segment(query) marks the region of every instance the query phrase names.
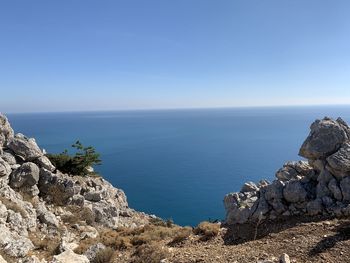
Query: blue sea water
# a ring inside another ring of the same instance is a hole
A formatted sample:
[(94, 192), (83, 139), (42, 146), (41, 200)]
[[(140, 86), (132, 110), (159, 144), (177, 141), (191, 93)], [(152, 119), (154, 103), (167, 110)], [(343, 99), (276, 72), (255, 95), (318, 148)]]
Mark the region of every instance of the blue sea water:
[(183, 225), (194, 225), (201, 221), (211, 219), (223, 219), (225, 214), (222, 200), (225, 194), (239, 189), (245, 181), (258, 181), (263, 178), (273, 180), (275, 171), (287, 161), (301, 159), (297, 154), (301, 144), (308, 134), (310, 125), (316, 118), (342, 116), (346, 121), (350, 121), (350, 107), (340, 106), (336, 107), (302, 107), (217, 109), (185, 110), (99, 112), (61, 113), (8, 114), (9, 120), (16, 131), (35, 138), (40, 146), (50, 152), (61, 152), (78, 139), (85, 145), (92, 145), (101, 153), (103, 164), (95, 169), (116, 186), (126, 192), (130, 206), (136, 209), (157, 215), (165, 219), (171, 218), (177, 223)]

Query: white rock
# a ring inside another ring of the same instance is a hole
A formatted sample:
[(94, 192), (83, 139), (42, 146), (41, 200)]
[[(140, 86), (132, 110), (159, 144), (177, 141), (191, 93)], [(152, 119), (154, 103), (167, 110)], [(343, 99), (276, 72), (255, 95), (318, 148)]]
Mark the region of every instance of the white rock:
[(89, 259), (84, 255), (79, 255), (75, 253), (71, 250), (67, 250), (62, 253), (58, 255), (54, 256), (52, 263), (89, 263)]

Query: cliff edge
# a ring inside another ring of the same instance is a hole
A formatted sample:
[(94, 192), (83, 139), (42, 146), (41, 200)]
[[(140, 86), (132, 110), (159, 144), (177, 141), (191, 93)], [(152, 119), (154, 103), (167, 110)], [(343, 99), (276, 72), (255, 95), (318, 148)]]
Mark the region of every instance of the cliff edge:
[(123, 191), (114, 187), (101, 177), (83, 177), (64, 174), (57, 170), (37, 144), (34, 138), (28, 138), (22, 134), (15, 134), (8, 120), (4, 115), (0, 114), (0, 262), (6, 262), (4, 258), (9, 262), (47, 262), (31, 255), (33, 251), (38, 249), (37, 243), (42, 241), (48, 243), (55, 243), (58, 239), (58, 246), (54, 256), (50, 262), (89, 262), (87, 255), (77, 255), (73, 251), (82, 239), (94, 237), (98, 235), (97, 227), (104, 227), (114, 229), (122, 227), (134, 228), (148, 223), (153, 217), (129, 208), (126, 197)]

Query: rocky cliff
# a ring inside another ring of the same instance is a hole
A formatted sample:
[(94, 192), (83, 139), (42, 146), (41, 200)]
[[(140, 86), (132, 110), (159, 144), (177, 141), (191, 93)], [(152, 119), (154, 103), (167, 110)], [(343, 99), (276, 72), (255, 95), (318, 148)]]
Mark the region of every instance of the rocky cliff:
[(82, 239), (98, 235), (97, 227), (115, 228), (120, 227), (134, 227), (147, 224), (152, 217), (129, 208), (124, 192), (114, 187), (101, 177), (83, 177), (64, 174), (57, 170), (39, 147), (34, 139), (28, 138), (22, 134), (15, 134), (6, 117), (0, 114), (0, 262), (29, 262), (48, 262), (44, 259), (39, 260), (32, 251), (39, 249), (34, 243), (43, 242), (52, 242), (58, 240), (55, 256), (49, 262), (89, 262), (89, 255), (77, 255), (73, 251)]
[(276, 173), (276, 178), (272, 183), (263, 180), (256, 184), (252, 182), (245, 183), (240, 192), (227, 194), (224, 199), (224, 203), (226, 211), (226, 224), (235, 229), (245, 229), (243, 225), (250, 225), (257, 226), (265, 221), (273, 222), (289, 220), (293, 218), (332, 217), (350, 217), (350, 127), (341, 119), (334, 120), (327, 117), (321, 120), (317, 120), (310, 126), (311, 132), (300, 148), (299, 155), (307, 159), (305, 160), (285, 163)]

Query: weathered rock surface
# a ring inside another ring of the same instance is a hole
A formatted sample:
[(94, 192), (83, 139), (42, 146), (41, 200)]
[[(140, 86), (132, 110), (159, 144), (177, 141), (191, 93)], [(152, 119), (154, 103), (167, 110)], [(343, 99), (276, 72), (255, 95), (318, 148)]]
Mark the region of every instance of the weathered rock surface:
[(42, 152), (36, 143), (35, 139), (26, 137), (22, 134), (16, 134), (14, 138), (10, 138), (8, 142), (8, 148), (12, 150), (15, 154), (23, 158), (24, 160), (31, 161), (43, 156)]
[[(51, 240), (60, 239), (58, 249), (61, 254), (55, 255), (52, 262), (89, 262), (88, 257), (73, 252), (81, 240), (88, 238), (96, 238), (99, 234), (97, 229), (123, 227), (134, 227), (149, 223), (151, 216), (134, 210), (128, 207), (127, 199), (123, 191), (114, 187), (108, 182), (102, 178), (96, 177), (84, 177), (64, 174), (57, 170), (32, 138), (28, 138), (21, 134), (15, 135), (6, 117), (0, 114), (0, 255), (17, 259), (15, 262), (39, 263), (48, 262), (31, 255), (33, 251), (38, 249), (36, 244), (41, 240)], [(88, 256), (93, 257), (100, 247), (92, 247)]]
[(58, 255), (54, 256), (52, 263), (73, 263), (71, 262), (78, 263), (88, 263), (90, 262), (88, 258), (84, 255), (79, 255), (75, 253), (71, 250), (68, 250)]
[(231, 193), (225, 196), (224, 201), (226, 212), (226, 223), (229, 225), (235, 225), (255, 223), (261, 220), (267, 220), (286, 219), (291, 216), (312, 216), (321, 215), (329, 217), (333, 217), (350, 216), (350, 127), (341, 119), (334, 120), (327, 117), (321, 120), (317, 120), (312, 124), (310, 133), (301, 147), (300, 151), (300, 155), (308, 159), (308, 161), (288, 162), (280, 169), (276, 173), (276, 179), (271, 183), (260, 184), (256, 185), (250, 182), (245, 184), (239, 193)]
[(7, 143), (9, 139), (13, 138), (14, 134), (14, 132), (9, 123), (7, 117), (0, 113), (0, 148), (7, 145)]

